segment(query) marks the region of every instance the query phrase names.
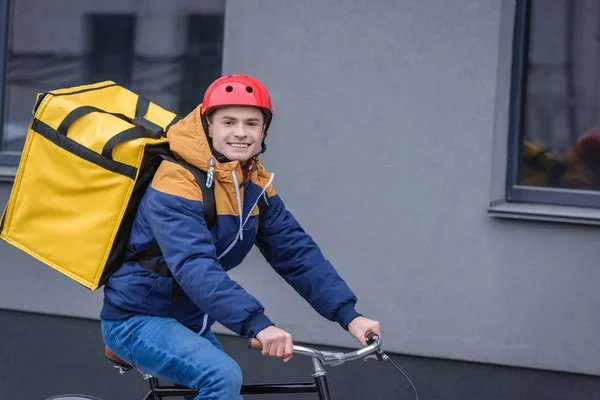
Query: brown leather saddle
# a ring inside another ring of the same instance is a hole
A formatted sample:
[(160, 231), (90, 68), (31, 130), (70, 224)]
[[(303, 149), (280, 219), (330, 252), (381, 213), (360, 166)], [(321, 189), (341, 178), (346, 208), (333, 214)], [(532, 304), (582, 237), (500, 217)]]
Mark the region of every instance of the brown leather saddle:
[(125, 370), (129, 370), (133, 368), (134, 367), (121, 359), (105, 345), (104, 352), (105, 356), (110, 360), (118, 367), (122, 368)]

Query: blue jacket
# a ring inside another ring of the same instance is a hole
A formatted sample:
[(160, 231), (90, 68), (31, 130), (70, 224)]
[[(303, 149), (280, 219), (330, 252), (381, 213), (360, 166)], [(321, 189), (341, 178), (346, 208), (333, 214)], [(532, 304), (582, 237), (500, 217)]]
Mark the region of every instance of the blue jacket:
[[(351, 320), (360, 315), (355, 310), (356, 297), (313, 241), (287, 209), (272, 185), (274, 175), (267, 172), (259, 162), (246, 185), (240, 187), (243, 175), (239, 162), (220, 163), (214, 159), (203, 131), (198, 108), (168, 131), (169, 144), (175, 154), (204, 171), (209, 171), (209, 159), (215, 163), (213, 172), (217, 222), (209, 232), (203, 216), (202, 193), (193, 175), (179, 164), (167, 161), (162, 162), (141, 201), (134, 222), (128, 245), (129, 254), (159, 245), (162, 252), (159, 262), (165, 260), (173, 277), (164, 276), (147, 270), (136, 262), (126, 262), (110, 277), (104, 288), (104, 305), (100, 317), (105, 320), (120, 320), (135, 314), (145, 314), (174, 318), (195, 331), (204, 332), (215, 320), (237, 334), (252, 337), (272, 323), (266, 315), (262, 304), (228, 276), (227, 271), (240, 264), (255, 244), (269, 263), (314, 309), (327, 319), (338, 322), (345, 330)], [(178, 301), (171, 300), (174, 278), (184, 293)], [(269, 204), (259, 222), (258, 199), (262, 195)]]

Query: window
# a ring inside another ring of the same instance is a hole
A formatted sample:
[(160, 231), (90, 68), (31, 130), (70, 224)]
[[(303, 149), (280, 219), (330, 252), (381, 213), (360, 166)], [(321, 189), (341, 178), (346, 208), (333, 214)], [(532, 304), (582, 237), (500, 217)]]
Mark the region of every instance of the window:
[(104, 0), (100, 2), (83, 2), (79, 0), (0, 0), (0, 176), (14, 177), (37, 93), (56, 89), (108, 80), (112, 80), (180, 115), (185, 115), (201, 102), (203, 93), (210, 82), (221, 75), (225, 0), (146, 0), (141, 8), (138, 0)]
[[(221, 44), (223, 43), (223, 20), (220, 16), (196, 14), (198, 15), (188, 15), (186, 22), (187, 28), (186, 45), (184, 54), (187, 62), (183, 63), (182, 81), (188, 83), (192, 87), (199, 88), (206, 88), (214, 80), (214, 76), (219, 76), (223, 49)], [(180, 109), (185, 110), (192, 110), (198, 103), (198, 92), (190, 91), (187, 85), (182, 85), (182, 90), (180, 100)]]
[(600, 0), (517, 0), (517, 6), (514, 32), (508, 170), (507, 175), (507, 201), (512, 202), (539, 203), (562, 205), (596, 207), (600, 206)]
[(130, 86), (132, 82), (135, 47), (136, 14), (88, 14), (85, 21), (86, 35), (85, 79), (89, 82), (96, 82), (106, 80), (112, 80), (126, 86)]

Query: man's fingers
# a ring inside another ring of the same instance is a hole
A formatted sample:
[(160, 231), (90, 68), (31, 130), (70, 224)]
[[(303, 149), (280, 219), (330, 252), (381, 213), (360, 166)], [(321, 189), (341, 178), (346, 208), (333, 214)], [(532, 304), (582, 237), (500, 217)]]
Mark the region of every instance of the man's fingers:
[(367, 336), (371, 333), (373, 333), (377, 335), (379, 337), (381, 337), (380, 327), (379, 326), (376, 326), (372, 327), (367, 331), (365, 336)]
[(285, 360), (289, 360), (293, 352), (293, 348), (291, 336), (290, 334), (273, 326), (266, 328), (257, 334), (257, 339), (261, 342), (262, 348), (262, 354), (266, 356), (282, 358)]
[(270, 353), (271, 346), (271, 342), (270, 340), (266, 340), (263, 344), (262, 354), (265, 356), (268, 356)]
[(285, 341), (285, 337), (284, 339), (279, 341), (276, 353), (276, 357), (280, 357), (278, 358), (284, 357), (285, 351), (286, 342)]
[(274, 357), (276, 356), (279, 345), (279, 341), (276, 339), (274, 339), (271, 345), (268, 355)]
[(283, 361), (286, 362), (290, 360), (293, 356), (293, 341), (291, 335), (286, 342), (285, 345), (285, 349)]
[(378, 335), (380, 337), (381, 337), (380, 324), (379, 322), (376, 322), (374, 326), (369, 330), (372, 331)]

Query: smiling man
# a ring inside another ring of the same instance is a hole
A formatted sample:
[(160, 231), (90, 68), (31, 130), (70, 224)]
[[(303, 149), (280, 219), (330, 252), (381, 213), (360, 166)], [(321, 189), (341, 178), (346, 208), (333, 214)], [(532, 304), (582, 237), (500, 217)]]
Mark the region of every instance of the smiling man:
[(215, 110), (208, 118), (208, 132), (214, 148), (226, 158), (230, 160), (240, 160), (246, 162), (260, 152), (265, 122), (265, 116), (261, 110), (255, 107), (239, 106), (230, 106), (228, 107)]
[[(322, 316), (338, 323), (365, 346), (365, 336), (371, 331), (381, 335), (378, 322), (362, 317), (355, 309), (356, 297), (315, 243), (286, 208), (273, 187), (273, 175), (265, 170), (257, 156), (266, 150), (265, 139), (273, 113), (269, 93), (260, 81), (245, 75), (228, 75), (213, 82), (206, 91), (203, 104), (169, 130), (168, 140), (173, 153), (195, 167), (207, 172), (206, 182), (196, 182), (194, 174), (176, 162), (163, 160), (140, 203), (128, 244), (128, 261), (113, 274), (105, 286), (104, 306), (101, 314), (103, 339), (110, 349), (123, 360), (144, 372), (165, 380), (198, 389), (198, 399), (239, 399), (242, 376), (238, 364), (228, 356), (209, 328), (216, 320), (237, 334), (258, 339), (263, 344), (263, 354), (282, 358), (284, 362), (292, 357), (292, 336), (277, 327), (267, 316), (260, 302), (229, 277), (226, 271), (240, 264), (255, 244), (274, 269)], [(204, 217), (202, 192), (199, 185), (214, 186), (217, 217), (215, 225), (209, 230)], [(137, 254), (154, 254), (151, 259), (140, 260)], [(148, 268), (148, 261), (153, 265), (165, 268)]]

